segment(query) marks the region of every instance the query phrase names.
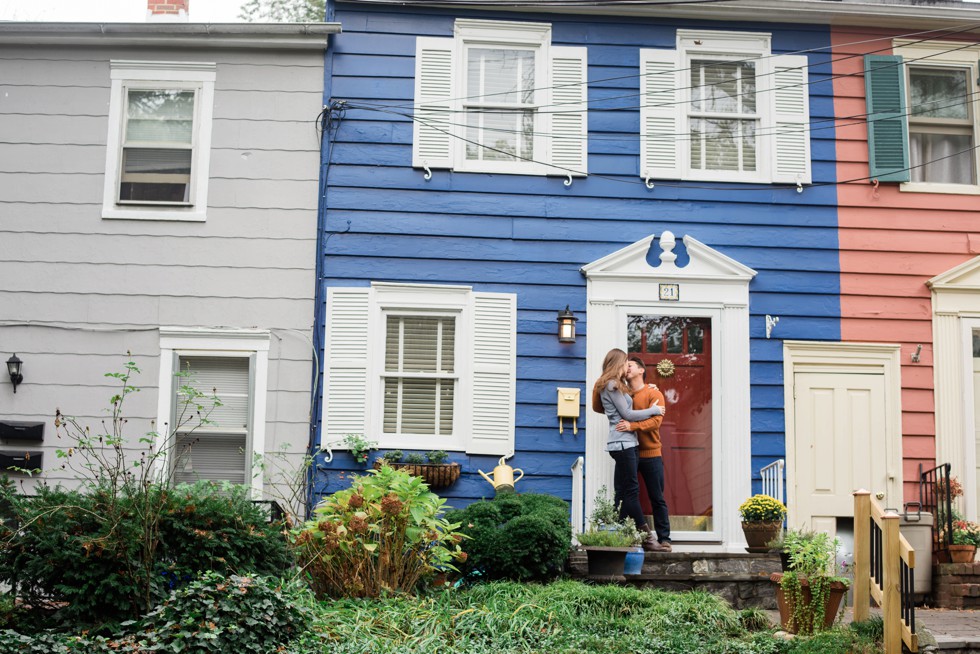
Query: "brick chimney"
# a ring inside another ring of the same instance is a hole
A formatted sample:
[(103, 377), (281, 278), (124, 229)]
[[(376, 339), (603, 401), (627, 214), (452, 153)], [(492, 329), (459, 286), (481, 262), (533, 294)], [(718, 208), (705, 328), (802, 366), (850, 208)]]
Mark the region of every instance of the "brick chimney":
[(188, 22), (189, 0), (147, 0), (147, 20), (155, 22)]

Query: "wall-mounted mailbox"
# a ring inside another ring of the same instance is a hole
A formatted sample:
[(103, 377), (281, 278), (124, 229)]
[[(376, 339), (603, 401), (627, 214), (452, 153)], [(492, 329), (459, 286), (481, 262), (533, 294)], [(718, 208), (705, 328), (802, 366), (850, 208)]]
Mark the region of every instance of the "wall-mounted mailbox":
[(577, 435), (577, 420), (580, 414), (580, 388), (564, 388), (558, 387), (557, 413), (559, 420), (559, 434), (563, 433), (563, 418), (571, 418), (573, 423), (573, 433)]
[(14, 472), (18, 470), (27, 470), (35, 472), (41, 472), (43, 463), (43, 452), (39, 450), (34, 451), (14, 450), (7, 450), (5, 451), (0, 451), (0, 470)]
[(43, 441), (44, 427), (44, 422), (30, 422), (5, 420), (0, 422), (0, 440), (11, 440), (32, 441), (39, 442)]

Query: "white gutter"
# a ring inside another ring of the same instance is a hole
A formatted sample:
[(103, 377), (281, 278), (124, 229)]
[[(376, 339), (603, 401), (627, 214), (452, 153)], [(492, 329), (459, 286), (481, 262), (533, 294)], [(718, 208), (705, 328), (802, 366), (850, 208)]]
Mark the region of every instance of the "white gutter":
[(326, 49), (329, 35), (342, 32), (340, 23), (68, 23), (43, 22), (0, 22), (0, 45), (121, 46), (154, 46), (169, 47), (182, 46), (202, 48)]
[[(579, 4), (573, 7), (547, 6), (534, 6), (531, 2), (515, 7), (512, 0), (488, 1), (479, 5), (460, 5), (467, 9), (518, 12), (659, 18), (680, 18), (750, 22), (772, 22), (844, 25), (871, 28), (883, 27), (920, 28), (924, 29), (963, 26), (970, 23), (980, 24), (980, 4), (957, 2), (940, 2), (925, 4), (912, 4), (908, 1), (796, 0), (734, 0), (730, 2), (675, 4), (604, 5), (601, 1), (588, 5)], [(340, 2), (358, 5), (391, 5), (403, 7), (408, 3), (392, 0), (340, 0)], [(410, 3), (425, 7), (424, 0)], [(434, 5), (445, 8), (444, 4)]]

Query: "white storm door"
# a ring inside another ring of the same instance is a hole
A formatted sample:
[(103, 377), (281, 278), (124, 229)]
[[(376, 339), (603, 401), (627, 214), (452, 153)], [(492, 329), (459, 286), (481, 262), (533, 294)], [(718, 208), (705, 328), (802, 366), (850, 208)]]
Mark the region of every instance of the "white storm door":
[(879, 501), (886, 507), (900, 507), (902, 502), (901, 489), (895, 478), (898, 462), (892, 461), (900, 454), (888, 442), (884, 374), (796, 372), (795, 377), (795, 427), (796, 525), (836, 534), (836, 517), (853, 517), (853, 491), (862, 488), (869, 489), (873, 495), (885, 494)]

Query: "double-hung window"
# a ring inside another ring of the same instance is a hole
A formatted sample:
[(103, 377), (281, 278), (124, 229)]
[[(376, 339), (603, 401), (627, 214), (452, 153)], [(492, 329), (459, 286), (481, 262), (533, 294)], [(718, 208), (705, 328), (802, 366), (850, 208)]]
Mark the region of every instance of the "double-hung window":
[(111, 66), (111, 92), (103, 212), (104, 218), (204, 220), (206, 212), (211, 125), (215, 76), (215, 64), (199, 63), (112, 61)]
[(416, 80), (413, 141), (413, 164), (416, 168), (540, 175), (584, 176), (587, 171), (586, 48), (551, 45), (551, 24), (460, 19), (455, 22), (453, 38), (418, 37), (416, 45)]
[(327, 290), (322, 442), (335, 448), (350, 433), (363, 434), (385, 448), (459, 451), (475, 454), (511, 454), (514, 442), (516, 359), (516, 297), (512, 294), (474, 292), (470, 287), (375, 283), (369, 288), (334, 287)]
[(980, 194), (978, 182), (977, 119), (975, 104), (980, 47), (954, 43), (921, 43), (896, 40), (892, 55), (866, 55), (865, 60), (865, 84), (868, 113), (869, 175), (880, 181), (904, 182), (899, 189), (903, 191)]
[(646, 179), (684, 179), (714, 181), (803, 184), (811, 181), (809, 129), (808, 59), (801, 55), (771, 55), (771, 35), (762, 33), (677, 30), (677, 50), (643, 49), (640, 53), (641, 146), (640, 175)]

